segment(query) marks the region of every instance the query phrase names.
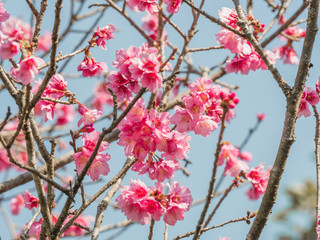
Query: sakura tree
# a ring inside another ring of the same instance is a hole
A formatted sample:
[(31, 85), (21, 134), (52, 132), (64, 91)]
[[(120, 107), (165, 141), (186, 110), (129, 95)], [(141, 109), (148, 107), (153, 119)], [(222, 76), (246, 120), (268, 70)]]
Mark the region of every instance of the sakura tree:
[[(252, 0), (222, 2), (183, 0), (103, 0), (99, 1), (77, 0), (27, 0), (5, 1), (0, 2), (0, 34), (1, 80), (0, 91), (2, 118), (0, 125), (0, 210), (8, 230), (1, 235), (4, 239), (24, 239), (97, 238), (178, 239), (272, 239), (276, 236), (273, 230), (269, 215), (278, 207), (274, 204), (285, 198), (277, 192), (283, 184), (292, 184), (292, 179), (311, 175), (306, 171), (312, 171), (319, 190), (320, 186), (319, 130), (320, 120), (317, 107), (320, 95), (319, 45), (316, 41), (318, 28), (319, 0), (304, 0), (299, 3), (289, 0), (256, 2)], [(317, 225), (312, 233), (320, 239), (320, 194), (317, 194), (317, 202), (312, 216)], [(303, 162), (301, 158), (307, 158), (312, 139), (316, 161)], [(298, 151), (300, 146), (308, 150)]]

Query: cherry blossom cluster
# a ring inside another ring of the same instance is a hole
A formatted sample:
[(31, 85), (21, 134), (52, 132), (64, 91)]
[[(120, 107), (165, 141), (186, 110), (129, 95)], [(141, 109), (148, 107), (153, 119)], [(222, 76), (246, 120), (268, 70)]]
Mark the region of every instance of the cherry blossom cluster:
[[(149, 13), (147, 14), (153, 15), (159, 11), (158, 7), (157, 2), (156, 0), (126, 0), (127, 3), (130, 8), (135, 11), (139, 11), (141, 12), (146, 11)], [(179, 10), (182, 0), (164, 0), (164, 2), (167, 6), (166, 9), (168, 13), (173, 14), (177, 13)]]
[[(279, 34), (279, 38), (281, 41), (285, 41), (287, 42), (284, 46), (272, 49), (274, 50), (272, 51), (276, 54), (276, 58), (283, 59), (285, 64), (297, 64), (299, 63), (299, 59), (292, 45), (293, 41), (299, 41), (300, 39), (305, 37), (305, 30), (304, 30), (298, 26), (291, 26), (284, 30), (280, 36)], [(286, 21), (282, 14), (280, 19), (279, 24), (284, 24)]]
[[(168, 112), (159, 113), (156, 109), (147, 110), (144, 105), (144, 100), (141, 98), (119, 125), (120, 131), (118, 145), (125, 147), (125, 154), (128, 156), (133, 156), (139, 160), (133, 165), (132, 170), (139, 172), (140, 176), (142, 174), (148, 173), (150, 178), (162, 182), (166, 179), (172, 179), (175, 171), (179, 170), (180, 164), (177, 160), (180, 159), (184, 159), (190, 148), (189, 142), (192, 137), (174, 130), (170, 132), (170, 116)], [(162, 152), (160, 158), (155, 152), (157, 151)], [(147, 158), (146, 163), (144, 160)]]
[[(258, 69), (266, 70), (267, 66), (266, 65), (250, 43), (241, 37), (234, 33), (222, 27), (219, 33), (215, 35), (218, 43), (224, 45), (224, 48), (229, 49), (232, 53), (236, 54), (232, 60), (228, 60), (225, 67), (225, 71), (228, 73), (234, 72), (235, 73), (248, 74), (250, 70), (254, 71)], [(223, 7), (222, 11), (218, 11), (219, 17), (222, 22), (237, 30), (242, 30), (237, 24), (237, 20), (238, 16), (236, 10)], [(247, 18), (248, 24), (252, 26), (254, 30), (253, 31), (254, 36), (257, 37), (258, 33), (264, 32), (264, 24), (260, 24), (258, 20), (254, 19), (252, 15), (248, 15)], [(265, 50), (266, 55), (269, 57), (270, 61), (274, 64), (276, 59), (276, 55), (269, 50)]]
[[(0, 56), (2, 60), (10, 59), (11, 58), (18, 54), (22, 46), (28, 51), (32, 45), (30, 41), (31, 41), (33, 30), (30, 25), (23, 22), (19, 19), (12, 17), (9, 18), (9, 14), (2, 8), (3, 4), (4, 3), (0, 3), (0, 22), (3, 22), (0, 27), (1, 38), (0, 45)], [(39, 37), (38, 42), (38, 46), (37, 50), (48, 51), (51, 45), (51, 35), (47, 30), (43, 35)]]
[[(89, 134), (84, 133), (82, 137), (83, 142), (83, 146), (77, 149), (73, 156), (77, 170), (78, 174), (80, 174), (84, 168), (87, 162), (93, 153), (95, 147), (96, 147), (100, 133), (98, 131), (94, 131)], [(98, 180), (100, 175), (107, 175), (110, 171), (109, 166), (107, 162), (112, 157), (107, 153), (102, 153), (109, 148), (109, 143), (104, 141), (103, 141), (100, 146), (97, 154), (89, 168), (86, 174), (90, 176), (93, 182), (94, 181)]]
[[(305, 116), (303, 117), (308, 117), (312, 114), (311, 113), (309, 109), (309, 105), (313, 106), (319, 103), (319, 99), (320, 99), (318, 95), (319, 94), (318, 89), (317, 87), (317, 93), (310, 87), (305, 87), (303, 92), (299, 107), (298, 116), (298, 117)], [(318, 83), (316, 84), (319, 84), (319, 80)]]
[(252, 156), (249, 152), (241, 151), (228, 142), (225, 142), (222, 146), (217, 165), (220, 166), (225, 163), (224, 176), (228, 175), (235, 177), (240, 174), (247, 180), (252, 183), (252, 187), (247, 191), (247, 195), (249, 199), (255, 200), (260, 198), (260, 196), (264, 194), (268, 183), (270, 173), (270, 169), (264, 170), (264, 164), (260, 164), (257, 168), (252, 168), (249, 172), (249, 167), (247, 162), (252, 160)]
[(182, 186), (177, 182), (172, 182), (171, 187), (168, 183), (167, 186), (170, 191), (169, 195), (164, 194), (165, 185), (161, 183), (155, 183), (155, 187), (147, 187), (145, 183), (138, 179), (134, 180), (131, 179), (130, 186), (120, 187), (121, 193), (116, 199), (116, 201), (120, 207), (122, 212), (126, 215), (128, 219), (135, 222), (139, 222), (143, 225), (150, 223), (151, 218), (158, 222), (163, 215), (163, 221), (170, 225), (175, 225), (176, 221), (185, 219), (184, 213), (189, 210), (192, 199), (190, 191), (187, 187)]
[(77, 67), (78, 71), (82, 71), (82, 76), (85, 77), (89, 77), (100, 76), (103, 74), (108, 72), (108, 68), (106, 63), (104, 62), (98, 62), (94, 59), (89, 51), (91, 47), (95, 46), (99, 46), (104, 50), (108, 49), (105, 46), (108, 40), (115, 38), (113, 34), (116, 29), (114, 25), (113, 24), (109, 24), (102, 28), (98, 26), (89, 42), (89, 45), (85, 52), (85, 57), (83, 61)]
[(239, 100), (236, 96), (236, 94), (225, 88), (224, 89), (218, 86), (213, 86), (211, 79), (198, 78), (195, 82), (189, 85), (189, 88), (191, 92), (191, 96), (185, 96), (182, 98), (185, 108), (178, 106), (175, 107), (175, 114), (171, 118), (171, 122), (177, 125), (177, 131), (182, 133), (188, 131), (192, 131), (205, 137), (208, 137), (212, 131), (216, 129), (220, 123), (223, 113), (223, 109), (225, 106), (228, 110), (226, 116), (226, 120), (233, 118), (235, 114), (233, 109), (238, 104)]
[(159, 73), (160, 67), (161, 65), (160, 56), (157, 49), (153, 47), (149, 47), (147, 44), (143, 44), (141, 47), (137, 47), (131, 46), (128, 50), (122, 49), (116, 52), (116, 59), (113, 63), (113, 66), (119, 70), (118, 72), (114, 71), (111, 71), (108, 77), (109, 83), (110, 81), (109, 87), (114, 91), (117, 96), (119, 101), (121, 101), (125, 99), (129, 99), (132, 95), (132, 93), (137, 93), (141, 87), (147, 88), (150, 92), (154, 92), (158, 89), (162, 87), (162, 79)]

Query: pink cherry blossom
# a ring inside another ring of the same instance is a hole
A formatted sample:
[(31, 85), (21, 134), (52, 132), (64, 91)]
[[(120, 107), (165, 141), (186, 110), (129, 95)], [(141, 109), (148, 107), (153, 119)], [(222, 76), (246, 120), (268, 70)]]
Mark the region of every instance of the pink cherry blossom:
[(255, 200), (259, 198), (260, 196), (264, 194), (267, 186), (270, 174), (270, 169), (264, 170), (264, 164), (260, 164), (258, 167), (251, 169), (251, 171), (250, 172), (246, 174), (246, 178), (252, 183), (252, 188), (250, 188), (247, 192), (247, 196), (251, 199)]
[(234, 177), (242, 171), (247, 171), (249, 168), (246, 162), (239, 159), (240, 155), (240, 151), (232, 145), (230, 144), (224, 144), (221, 149), (221, 150), (218, 161), (218, 166), (221, 166), (224, 162), (225, 159), (226, 161), (226, 165), (224, 171), (224, 175), (229, 175)]
[(36, 239), (40, 239), (40, 235), (43, 221), (43, 218), (40, 219), (40, 220), (36, 222), (36, 221), (32, 223), (32, 224), (28, 233), (28, 235), (33, 236), (35, 236)]
[(308, 117), (312, 114), (311, 113), (309, 109), (309, 106), (308, 102), (304, 99), (301, 99), (299, 107), (298, 116), (298, 118), (302, 116), (307, 117)]
[(28, 56), (21, 61), (17, 69), (15, 69), (12, 71), (11, 72), (15, 78), (16, 81), (20, 81), (23, 83), (22, 84), (26, 85), (30, 83), (34, 80), (35, 76), (36, 75), (40, 72), (38, 69), (38, 67), (45, 63), (43, 59), (33, 56)]
[(108, 71), (108, 68), (106, 63), (104, 62), (96, 62), (94, 58), (92, 57), (85, 57), (85, 58), (80, 64), (77, 69), (79, 70), (77, 71), (82, 71), (82, 76), (85, 77), (89, 77), (100, 76)]
[(179, 10), (182, 0), (164, 0), (164, 3), (168, 5), (166, 9), (169, 12), (167, 13), (173, 14), (177, 13)]
[(223, 7), (221, 12), (219, 9), (218, 13), (220, 20), (225, 23), (229, 25), (234, 28), (238, 28), (237, 24), (237, 17), (238, 17), (237, 13), (235, 9), (231, 9), (226, 7)]
[(38, 47), (37, 50), (43, 50), (41, 51), (46, 52), (50, 50), (52, 43), (52, 39), (51, 39), (52, 37), (50, 32), (49, 31), (45, 31), (45, 33), (39, 37), (38, 43)]
[(5, 42), (0, 42), (0, 56), (2, 60), (10, 59), (11, 58), (17, 54), (19, 53), (21, 46), (18, 42), (12, 41), (7, 41)]
[(24, 204), (23, 205), (24, 201), (23, 198), (21, 194), (18, 194), (17, 196), (11, 199), (10, 205), (11, 213), (15, 215), (18, 215), (20, 212)]
[(176, 221), (184, 219), (184, 212), (189, 210), (190, 205), (192, 201), (190, 190), (177, 182), (173, 182), (169, 188), (172, 192), (168, 195), (163, 194), (164, 185), (156, 182), (155, 187), (148, 187), (141, 181), (139, 179), (130, 181), (130, 186), (125, 186), (120, 188), (121, 194), (115, 199), (124, 214), (126, 215), (128, 219), (135, 222), (139, 221), (142, 225), (150, 223), (151, 218), (158, 222), (163, 214), (164, 218), (164, 221), (171, 225), (175, 225)]
[[(83, 146), (80, 151), (77, 152), (73, 155), (77, 169), (77, 171), (80, 175), (86, 164), (93, 152), (98, 140), (100, 133), (96, 131), (89, 134), (83, 134)], [(109, 166), (107, 162), (112, 157), (107, 153), (103, 154), (103, 151), (106, 151), (109, 147), (109, 143), (104, 141), (103, 141), (98, 149), (98, 153), (87, 171), (87, 175), (89, 175), (93, 181), (97, 181), (100, 175), (107, 175), (110, 171)]]
[(265, 119), (265, 113), (259, 113), (258, 112), (257, 117), (259, 121), (264, 121)]
[(315, 105), (319, 103), (319, 97), (313, 89), (309, 87), (305, 87), (304, 89), (302, 98), (303, 98), (311, 105)]
[(156, 0), (126, 0), (127, 3), (130, 8), (134, 10), (141, 11), (145, 11), (145, 10), (151, 15), (159, 11), (158, 10), (156, 3)]
[(91, 110), (87, 108), (83, 105), (79, 103), (78, 102), (79, 107), (78, 111), (82, 116), (82, 117), (78, 122), (78, 127), (80, 127), (82, 123), (85, 125), (90, 124), (95, 122), (97, 118), (98, 118), (102, 115), (102, 111), (99, 111), (95, 109), (93, 110)]
[(23, 202), (24, 200), (24, 205), (26, 208), (31, 210), (33, 208), (37, 208), (39, 203), (39, 199), (34, 196), (27, 190), (22, 194)]
[(275, 52), (276, 57), (280, 59), (284, 59), (284, 63), (289, 64), (297, 64), (299, 63), (299, 59), (296, 53), (292, 47), (292, 46), (287, 44), (287, 45), (281, 47), (275, 48), (273, 50), (274, 54)]
[(97, 37), (97, 39), (95, 39), (95, 43), (103, 49), (106, 50), (107, 48), (105, 47), (106, 43), (106, 40), (109, 40), (114, 38), (113, 32), (117, 29), (115, 27), (113, 24), (109, 24), (104, 27), (100, 29), (100, 27), (98, 26), (94, 33), (93, 37)]

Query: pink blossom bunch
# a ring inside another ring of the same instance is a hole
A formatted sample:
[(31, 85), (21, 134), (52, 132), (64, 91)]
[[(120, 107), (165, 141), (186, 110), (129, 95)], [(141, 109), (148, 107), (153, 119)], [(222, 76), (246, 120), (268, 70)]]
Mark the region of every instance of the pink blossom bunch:
[[(250, 70), (254, 71), (258, 69), (266, 70), (267, 67), (259, 55), (255, 50), (250, 43), (241, 37), (234, 33), (224, 28), (222, 28), (219, 33), (215, 35), (218, 43), (224, 45), (224, 48), (229, 49), (231, 52), (236, 54), (232, 60), (228, 60), (226, 64), (225, 71), (228, 73), (234, 72), (235, 73), (248, 74)], [(222, 11), (218, 11), (219, 16), (221, 21), (233, 28), (237, 30), (242, 30), (237, 24), (237, 19), (238, 15), (235, 9), (223, 8), (222, 7)], [(264, 31), (264, 25), (254, 18), (249, 14), (246, 19), (250, 22), (254, 29), (254, 35), (257, 36), (257, 34)], [(269, 58), (272, 63), (275, 63), (276, 55), (266, 49), (265, 52)]]
[(247, 159), (241, 158), (240, 150), (229, 143), (227, 142), (222, 146), (217, 165), (221, 166), (225, 161), (226, 163), (224, 171), (224, 176), (228, 175), (234, 177), (238, 175), (241, 171), (247, 171), (249, 168), (247, 162), (242, 160), (249, 160)]
[(171, 122), (177, 125), (177, 131), (182, 133), (188, 131), (192, 131), (205, 137), (208, 137), (212, 131), (216, 129), (220, 123), (223, 112), (223, 106), (228, 107), (227, 120), (233, 117), (234, 113), (233, 110), (240, 100), (236, 98), (236, 94), (231, 92), (227, 89), (223, 89), (218, 86), (212, 86), (212, 82), (210, 79), (198, 78), (195, 82), (189, 85), (191, 95), (182, 97), (185, 108), (178, 106), (175, 107), (175, 114), (171, 118)]
[(108, 72), (108, 68), (106, 63), (104, 62), (96, 62), (94, 58), (91, 56), (86, 56), (84, 59), (77, 68), (78, 71), (82, 71), (82, 76), (85, 77), (94, 77), (94, 76), (98, 77), (107, 72)]
[(298, 114), (298, 117), (305, 116), (303, 117), (308, 117), (312, 114), (311, 113), (309, 109), (309, 104), (312, 106), (318, 104), (319, 102), (319, 97), (316, 92), (312, 88), (308, 87), (305, 87), (303, 93), (300, 103)]
[(143, 225), (150, 223), (151, 218), (158, 222), (163, 215), (164, 222), (173, 226), (179, 220), (184, 220), (184, 213), (189, 210), (192, 199), (190, 191), (187, 187), (182, 186), (177, 182), (172, 182), (172, 186), (168, 185), (170, 191), (170, 195), (165, 195), (163, 192), (165, 185), (160, 183), (155, 183), (155, 187), (147, 187), (144, 182), (138, 179), (134, 180), (131, 179), (130, 186), (121, 187), (121, 194), (116, 199), (116, 201), (120, 207), (122, 212), (126, 215), (128, 219), (135, 222), (139, 222)]
[(109, 24), (104, 27), (100, 29), (100, 27), (98, 26), (94, 33), (93, 37), (96, 38), (94, 41), (97, 45), (98, 46), (105, 50), (108, 49), (104, 46), (106, 45), (106, 41), (114, 38), (113, 31), (114, 33), (116, 29), (114, 25), (113, 24)]
[[(188, 143), (192, 138), (184, 133), (180, 133), (176, 131), (170, 131), (170, 116), (168, 112), (158, 113), (156, 109), (150, 109), (149, 111), (145, 108), (143, 99), (141, 98), (119, 125), (120, 132), (118, 145), (125, 147), (125, 154), (128, 156), (133, 156), (139, 160), (133, 167), (132, 170), (139, 172), (140, 176), (142, 174), (148, 173), (151, 179), (156, 179), (161, 182), (167, 179), (172, 179), (173, 173), (179, 169), (179, 164), (178, 159), (184, 159), (190, 148), (189, 143)], [(157, 151), (161, 152), (161, 158), (154, 153)], [(147, 158), (146, 162), (143, 161)]]
[(78, 111), (82, 116), (82, 117), (78, 122), (77, 126), (80, 127), (83, 123), (84, 125), (85, 126), (89, 126), (93, 124), (96, 120), (98, 118), (102, 115), (102, 111), (99, 111), (95, 109), (91, 110), (86, 107), (82, 104), (78, 102), (78, 107), (79, 105)]
[(126, 0), (127, 5), (133, 10), (136, 11), (142, 11), (140, 12), (146, 11), (149, 13), (147, 14), (153, 15), (153, 14), (158, 12), (157, 3), (157, 1), (155, 0)]
[(317, 234), (317, 240), (320, 240), (320, 216), (317, 216), (316, 232)]
[(25, 202), (23, 202), (25, 207), (30, 210), (34, 208), (37, 208), (39, 203), (39, 199), (34, 196), (27, 190), (22, 194), (23, 201)]
[[(39, 100), (35, 107), (35, 114), (40, 115), (45, 114), (45, 121), (53, 120), (54, 114), (56, 110), (58, 117), (57, 124), (62, 125), (66, 124), (73, 120), (74, 116), (74, 111), (71, 106), (60, 106), (62, 105), (51, 101)], [(51, 78), (47, 86), (42, 95), (42, 97), (45, 97), (57, 100), (63, 97), (67, 91), (67, 82), (61, 74), (55, 73)], [(40, 78), (36, 83), (33, 89), (33, 91), (35, 94), (42, 83), (42, 81)], [(56, 108), (57, 105), (57, 110)]]
[(180, 6), (182, 2), (182, 0), (164, 0), (164, 3), (167, 4), (167, 8), (166, 9), (168, 13), (173, 14), (177, 13), (179, 10)]
[(119, 70), (118, 72), (112, 71), (109, 76), (108, 79), (110, 83), (109, 86), (116, 94), (120, 101), (127, 99), (132, 96), (132, 92), (137, 93), (141, 87), (147, 88), (151, 92), (155, 92), (155, 90), (162, 87), (162, 79), (159, 73), (160, 67), (161, 66), (160, 57), (156, 48), (150, 47), (146, 44), (145, 44), (140, 47), (130, 47), (127, 51), (123, 49), (117, 51), (116, 55), (116, 59), (113, 63), (113, 66)]
[(25, 85), (32, 83), (36, 75), (40, 73), (39, 66), (40, 66), (45, 63), (42, 59), (31, 55), (25, 58), (18, 64), (18, 68), (11, 68), (11, 73), (13, 77), (14, 77), (16, 81), (20, 82)]
[[(282, 35), (279, 35), (279, 39), (282, 41), (287, 41), (286, 45), (285, 45), (281, 47), (274, 48), (273, 51), (276, 55), (277, 58), (282, 59), (283, 59), (285, 64), (297, 64), (299, 63), (299, 59), (292, 45), (293, 41), (293, 39), (298, 40), (305, 37), (305, 30), (304, 30), (298, 26), (291, 26), (284, 30)], [(285, 18), (282, 15), (282, 17), (279, 21), (280, 25), (286, 22)]]
[(260, 164), (259, 166), (250, 170), (251, 171), (246, 174), (247, 181), (248, 179), (252, 184), (252, 188), (249, 189), (246, 193), (249, 199), (255, 200), (260, 198), (260, 196), (264, 194), (266, 190), (268, 184), (270, 173), (270, 169), (265, 170), (264, 168), (264, 164)]
[[(83, 146), (73, 155), (75, 162), (78, 174), (81, 173), (94, 150), (98, 141), (100, 133), (96, 131), (89, 134), (85, 133), (82, 137), (83, 142)], [(107, 161), (110, 160), (110, 155), (107, 153), (102, 153), (109, 148), (109, 143), (104, 141), (101, 144), (97, 154), (89, 168), (86, 175), (90, 175), (91, 179), (94, 181), (98, 180), (100, 175), (106, 176), (110, 171)]]

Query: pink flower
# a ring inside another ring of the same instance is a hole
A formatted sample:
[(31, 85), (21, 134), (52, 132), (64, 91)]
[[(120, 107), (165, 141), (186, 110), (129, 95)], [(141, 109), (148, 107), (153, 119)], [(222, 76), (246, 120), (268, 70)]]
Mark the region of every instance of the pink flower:
[(225, 159), (226, 161), (226, 165), (224, 171), (224, 175), (229, 175), (234, 177), (242, 171), (247, 171), (249, 167), (248, 167), (247, 163), (237, 158), (240, 157), (240, 151), (232, 145), (230, 144), (224, 144), (221, 149), (221, 150), (218, 161), (218, 166), (223, 165)]
[(157, 32), (158, 26), (158, 14), (154, 14), (152, 15), (147, 15), (142, 18), (143, 23), (142, 25), (142, 29), (143, 29), (149, 32), (149, 33), (151, 32), (155, 32), (153, 33)]
[(299, 59), (296, 53), (290, 44), (288, 44), (282, 47), (274, 48), (273, 51), (275, 53), (276, 57), (280, 59), (284, 59), (284, 63), (289, 64), (297, 64), (299, 63)]
[(38, 69), (38, 67), (45, 63), (42, 59), (34, 56), (31, 56), (24, 58), (20, 63), (18, 68), (13, 70), (12, 73), (16, 80), (22, 82), (22, 84), (26, 85), (30, 83), (34, 80), (35, 75), (36, 75), (40, 72)]
[(22, 196), (23, 195), (19, 194), (17, 196), (11, 199), (10, 205), (11, 213), (15, 215), (18, 215), (21, 210), (23, 206), (24, 201)]
[(10, 14), (3, 8), (4, 6), (4, 4), (0, 2), (0, 23), (3, 22), (5, 22), (10, 16)]
[(246, 151), (242, 151), (239, 156), (241, 160), (246, 161), (251, 161), (252, 159), (253, 158), (251, 153)]
[(130, 186), (125, 186), (120, 188), (121, 194), (115, 199), (121, 209), (130, 221), (139, 221), (142, 225), (150, 223), (151, 217), (158, 222), (163, 214), (164, 217), (164, 221), (171, 225), (175, 225), (176, 221), (184, 219), (184, 212), (189, 210), (190, 205), (192, 201), (190, 190), (184, 186), (180, 186), (178, 182), (173, 182), (171, 187), (169, 186), (172, 192), (168, 195), (163, 194), (164, 185), (156, 182), (155, 187), (147, 187), (141, 180), (130, 180)]
[(302, 116), (307, 117), (309, 117), (311, 115), (311, 111), (310, 113), (308, 102), (304, 99), (301, 99), (299, 107), (298, 116), (298, 118)]
[(57, 73), (51, 77), (51, 78), (47, 87), (44, 92), (46, 95), (50, 95), (53, 98), (58, 98), (62, 97), (67, 89), (67, 82), (61, 74)]
[(100, 76), (108, 71), (108, 68), (105, 62), (96, 62), (94, 58), (92, 57), (85, 57), (85, 58), (80, 64), (77, 69), (79, 70), (77, 71), (82, 71), (82, 76), (85, 77), (89, 77)]
[[(100, 133), (96, 131), (89, 134), (83, 134), (83, 146), (80, 151), (77, 152), (73, 155), (77, 169), (77, 172), (80, 174), (84, 168), (86, 164), (93, 152), (96, 145), (97, 144)], [(102, 175), (107, 175), (110, 171), (109, 166), (107, 162), (111, 158), (109, 154), (108, 153), (104, 154), (103, 155), (103, 151), (107, 150), (109, 147), (109, 143), (103, 141), (100, 146), (98, 153), (89, 168), (86, 174), (86, 175), (90, 175), (91, 179), (94, 181), (98, 180), (99, 176)]]
[(266, 170), (264, 170), (264, 164), (260, 164), (258, 167), (251, 169), (251, 171), (250, 172), (246, 174), (246, 178), (251, 182), (253, 187), (251, 188), (247, 191), (247, 196), (250, 198), (248, 199), (253, 199), (255, 200), (265, 193), (266, 187), (267, 187), (270, 174), (270, 169)]
[(42, 218), (37, 222), (33, 222), (28, 233), (28, 235), (33, 236), (35, 236), (36, 239), (39, 239), (40, 237), (41, 229), (43, 221), (43, 218)]
[(231, 9), (226, 7), (223, 7), (221, 12), (219, 9), (218, 13), (220, 20), (225, 23), (229, 25), (234, 28), (238, 28), (237, 24), (236, 26), (237, 21), (237, 17), (238, 17), (237, 13), (235, 9)]
[(95, 122), (97, 118), (99, 118), (102, 114), (102, 112), (94, 109), (95, 110), (91, 110), (87, 108), (83, 105), (82, 104), (80, 105), (79, 103), (79, 107), (78, 111), (82, 116), (82, 117), (78, 122), (78, 126), (79, 128), (82, 123), (85, 125), (90, 124)]
[(19, 53), (21, 46), (18, 42), (14, 41), (8, 41), (4, 42), (0, 42), (0, 56), (2, 60), (10, 59), (18, 53)]
[(258, 112), (257, 117), (259, 121), (264, 121), (265, 119), (265, 113), (259, 113)]
[(46, 52), (50, 50), (52, 44), (51, 33), (49, 31), (45, 31), (45, 33), (39, 37), (38, 43), (38, 47), (37, 50), (43, 50), (41, 51)]
[(106, 50), (105, 44), (106, 46), (106, 40), (109, 40), (114, 38), (113, 32), (117, 29), (115, 27), (113, 24), (109, 24), (107, 25), (101, 29), (100, 28), (98, 25), (97, 30), (95, 30), (93, 37), (97, 37), (97, 39), (95, 39), (95, 43), (103, 49)]
[(168, 5), (166, 9), (169, 12), (167, 13), (173, 14), (177, 13), (179, 10), (182, 0), (164, 0), (164, 3)]
[(151, 15), (159, 11), (158, 10), (156, 3), (156, 0), (126, 0), (127, 3), (130, 8), (135, 10), (142, 11), (148, 10), (146, 11)]
[(305, 87), (304, 89), (302, 98), (306, 100), (310, 105), (315, 105), (319, 103), (319, 97), (313, 89), (309, 87)]
[(34, 196), (27, 190), (22, 194), (23, 202), (24, 200), (24, 205), (27, 209), (31, 210), (33, 208), (37, 208), (39, 203), (39, 199)]
[(164, 221), (168, 224), (174, 226), (178, 219), (179, 220), (183, 220), (185, 216), (184, 217), (184, 212), (189, 210), (191, 204), (193, 199), (192, 199), (190, 190), (187, 187), (181, 186), (178, 182), (174, 181), (172, 183), (170, 195), (168, 197), (168, 203), (166, 211), (164, 215)]

